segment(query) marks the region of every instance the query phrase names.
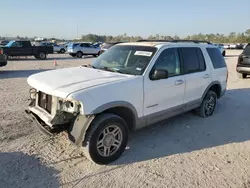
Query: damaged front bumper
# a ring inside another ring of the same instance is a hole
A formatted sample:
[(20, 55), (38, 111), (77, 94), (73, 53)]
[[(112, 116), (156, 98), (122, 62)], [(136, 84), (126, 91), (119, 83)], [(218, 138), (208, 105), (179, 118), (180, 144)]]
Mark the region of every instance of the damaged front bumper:
[[(56, 124), (54, 125), (50, 123), (54, 121), (56, 116), (53, 118), (38, 108), (33, 107), (28, 110), (24, 110), (27, 116), (31, 121), (35, 122), (40, 131), (47, 136), (52, 136), (61, 132), (67, 130), (68, 134), (69, 140), (74, 143), (78, 146), (80, 146), (84, 144), (83, 142), (86, 135), (88, 129), (95, 116), (87, 116), (79, 114), (79, 115), (73, 118), (69, 122), (61, 124)], [(39, 111), (39, 116), (35, 113)], [(50, 122), (49, 125), (46, 123)]]

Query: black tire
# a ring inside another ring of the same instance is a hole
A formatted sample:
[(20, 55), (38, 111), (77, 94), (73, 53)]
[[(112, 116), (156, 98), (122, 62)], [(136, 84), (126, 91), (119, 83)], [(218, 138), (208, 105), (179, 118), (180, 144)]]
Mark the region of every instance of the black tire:
[(10, 59), (9, 58), (8, 54), (4, 53), (3, 52), (3, 56), (6, 61)]
[(247, 74), (243, 73), (237, 73), (238, 77), (238, 78), (243, 79), (245, 79), (247, 76)]
[[(83, 150), (86, 157), (92, 161), (98, 164), (107, 164), (114, 161), (119, 158), (124, 151), (126, 147), (128, 139), (128, 127), (124, 119), (114, 114), (101, 114), (94, 119), (90, 126), (86, 134), (85, 139), (83, 143)], [(118, 148), (114, 151), (114, 153), (109, 156), (104, 156), (100, 153), (101, 149), (98, 150), (97, 143), (99, 139), (103, 135), (102, 140), (103, 138), (103, 146), (99, 146), (99, 148), (103, 147), (103, 154), (105, 150), (105, 143), (109, 142), (110, 141), (112, 146), (110, 146), (110, 148), (114, 147), (111, 143), (115, 143), (114, 139), (115, 141), (116, 135), (113, 139), (109, 137), (110, 140), (105, 142), (104, 138), (106, 137), (108, 140), (107, 135), (104, 137), (103, 131), (107, 129), (111, 130), (110, 134), (112, 131), (117, 129), (112, 129), (112, 125), (113, 126), (117, 127), (119, 131), (120, 139), (119, 147), (115, 147)]]
[(92, 55), (95, 57), (96, 57), (100, 56), (100, 52), (99, 50), (98, 54)]
[(222, 54), (223, 56), (224, 58), (226, 54), (226, 53), (224, 50)]
[(64, 54), (66, 51), (66, 50), (62, 48), (60, 51), (60, 53)]
[(203, 100), (201, 106), (197, 109), (196, 110), (197, 115), (198, 115), (203, 118), (205, 118), (213, 115), (214, 112), (217, 104), (217, 94), (213, 91), (209, 90)]
[(47, 54), (44, 52), (39, 52), (37, 56), (39, 59), (44, 60), (47, 58)]
[(78, 51), (76, 54), (77, 59), (78, 58), (82, 58), (83, 54), (82, 52)]

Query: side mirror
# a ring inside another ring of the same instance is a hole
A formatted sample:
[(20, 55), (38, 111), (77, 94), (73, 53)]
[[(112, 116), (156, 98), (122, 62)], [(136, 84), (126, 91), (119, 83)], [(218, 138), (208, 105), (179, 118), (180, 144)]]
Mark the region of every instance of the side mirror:
[(168, 71), (163, 69), (156, 69), (152, 72), (151, 77), (152, 80), (157, 80), (164, 79), (168, 78)]

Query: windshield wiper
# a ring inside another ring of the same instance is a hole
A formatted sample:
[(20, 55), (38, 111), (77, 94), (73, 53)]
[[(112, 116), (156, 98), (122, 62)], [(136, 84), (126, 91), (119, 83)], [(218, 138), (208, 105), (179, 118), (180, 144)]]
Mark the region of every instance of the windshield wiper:
[(115, 72), (122, 73), (122, 72), (116, 69), (108, 67), (104, 67), (101, 69), (106, 70), (111, 72)]
[(92, 68), (96, 69), (96, 67), (90, 64), (86, 65), (81, 65), (84, 67)]

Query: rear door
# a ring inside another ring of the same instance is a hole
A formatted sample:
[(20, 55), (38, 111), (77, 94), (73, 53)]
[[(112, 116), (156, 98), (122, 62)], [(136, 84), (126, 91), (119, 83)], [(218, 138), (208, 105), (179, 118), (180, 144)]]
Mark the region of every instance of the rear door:
[(28, 41), (23, 41), (22, 44), (23, 48), (22, 46), (22, 51), (23, 55), (28, 55), (26, 56), (30, 55), (33, 55), (33, 50), (30, 42)]
[(206, 65), (204, 56), (201, 48), (197, 47), (183, 47), (179, 50), (181, 51), (181, 55), (184, 66), (184, 71), (186, 83), (184, 102), (185, 103), (187, 108), (192, 108), (197, 105), (199, 105), (203, 94), (208, 86), (211, 82), (211, 77), (209, 73), (209, 69)]

